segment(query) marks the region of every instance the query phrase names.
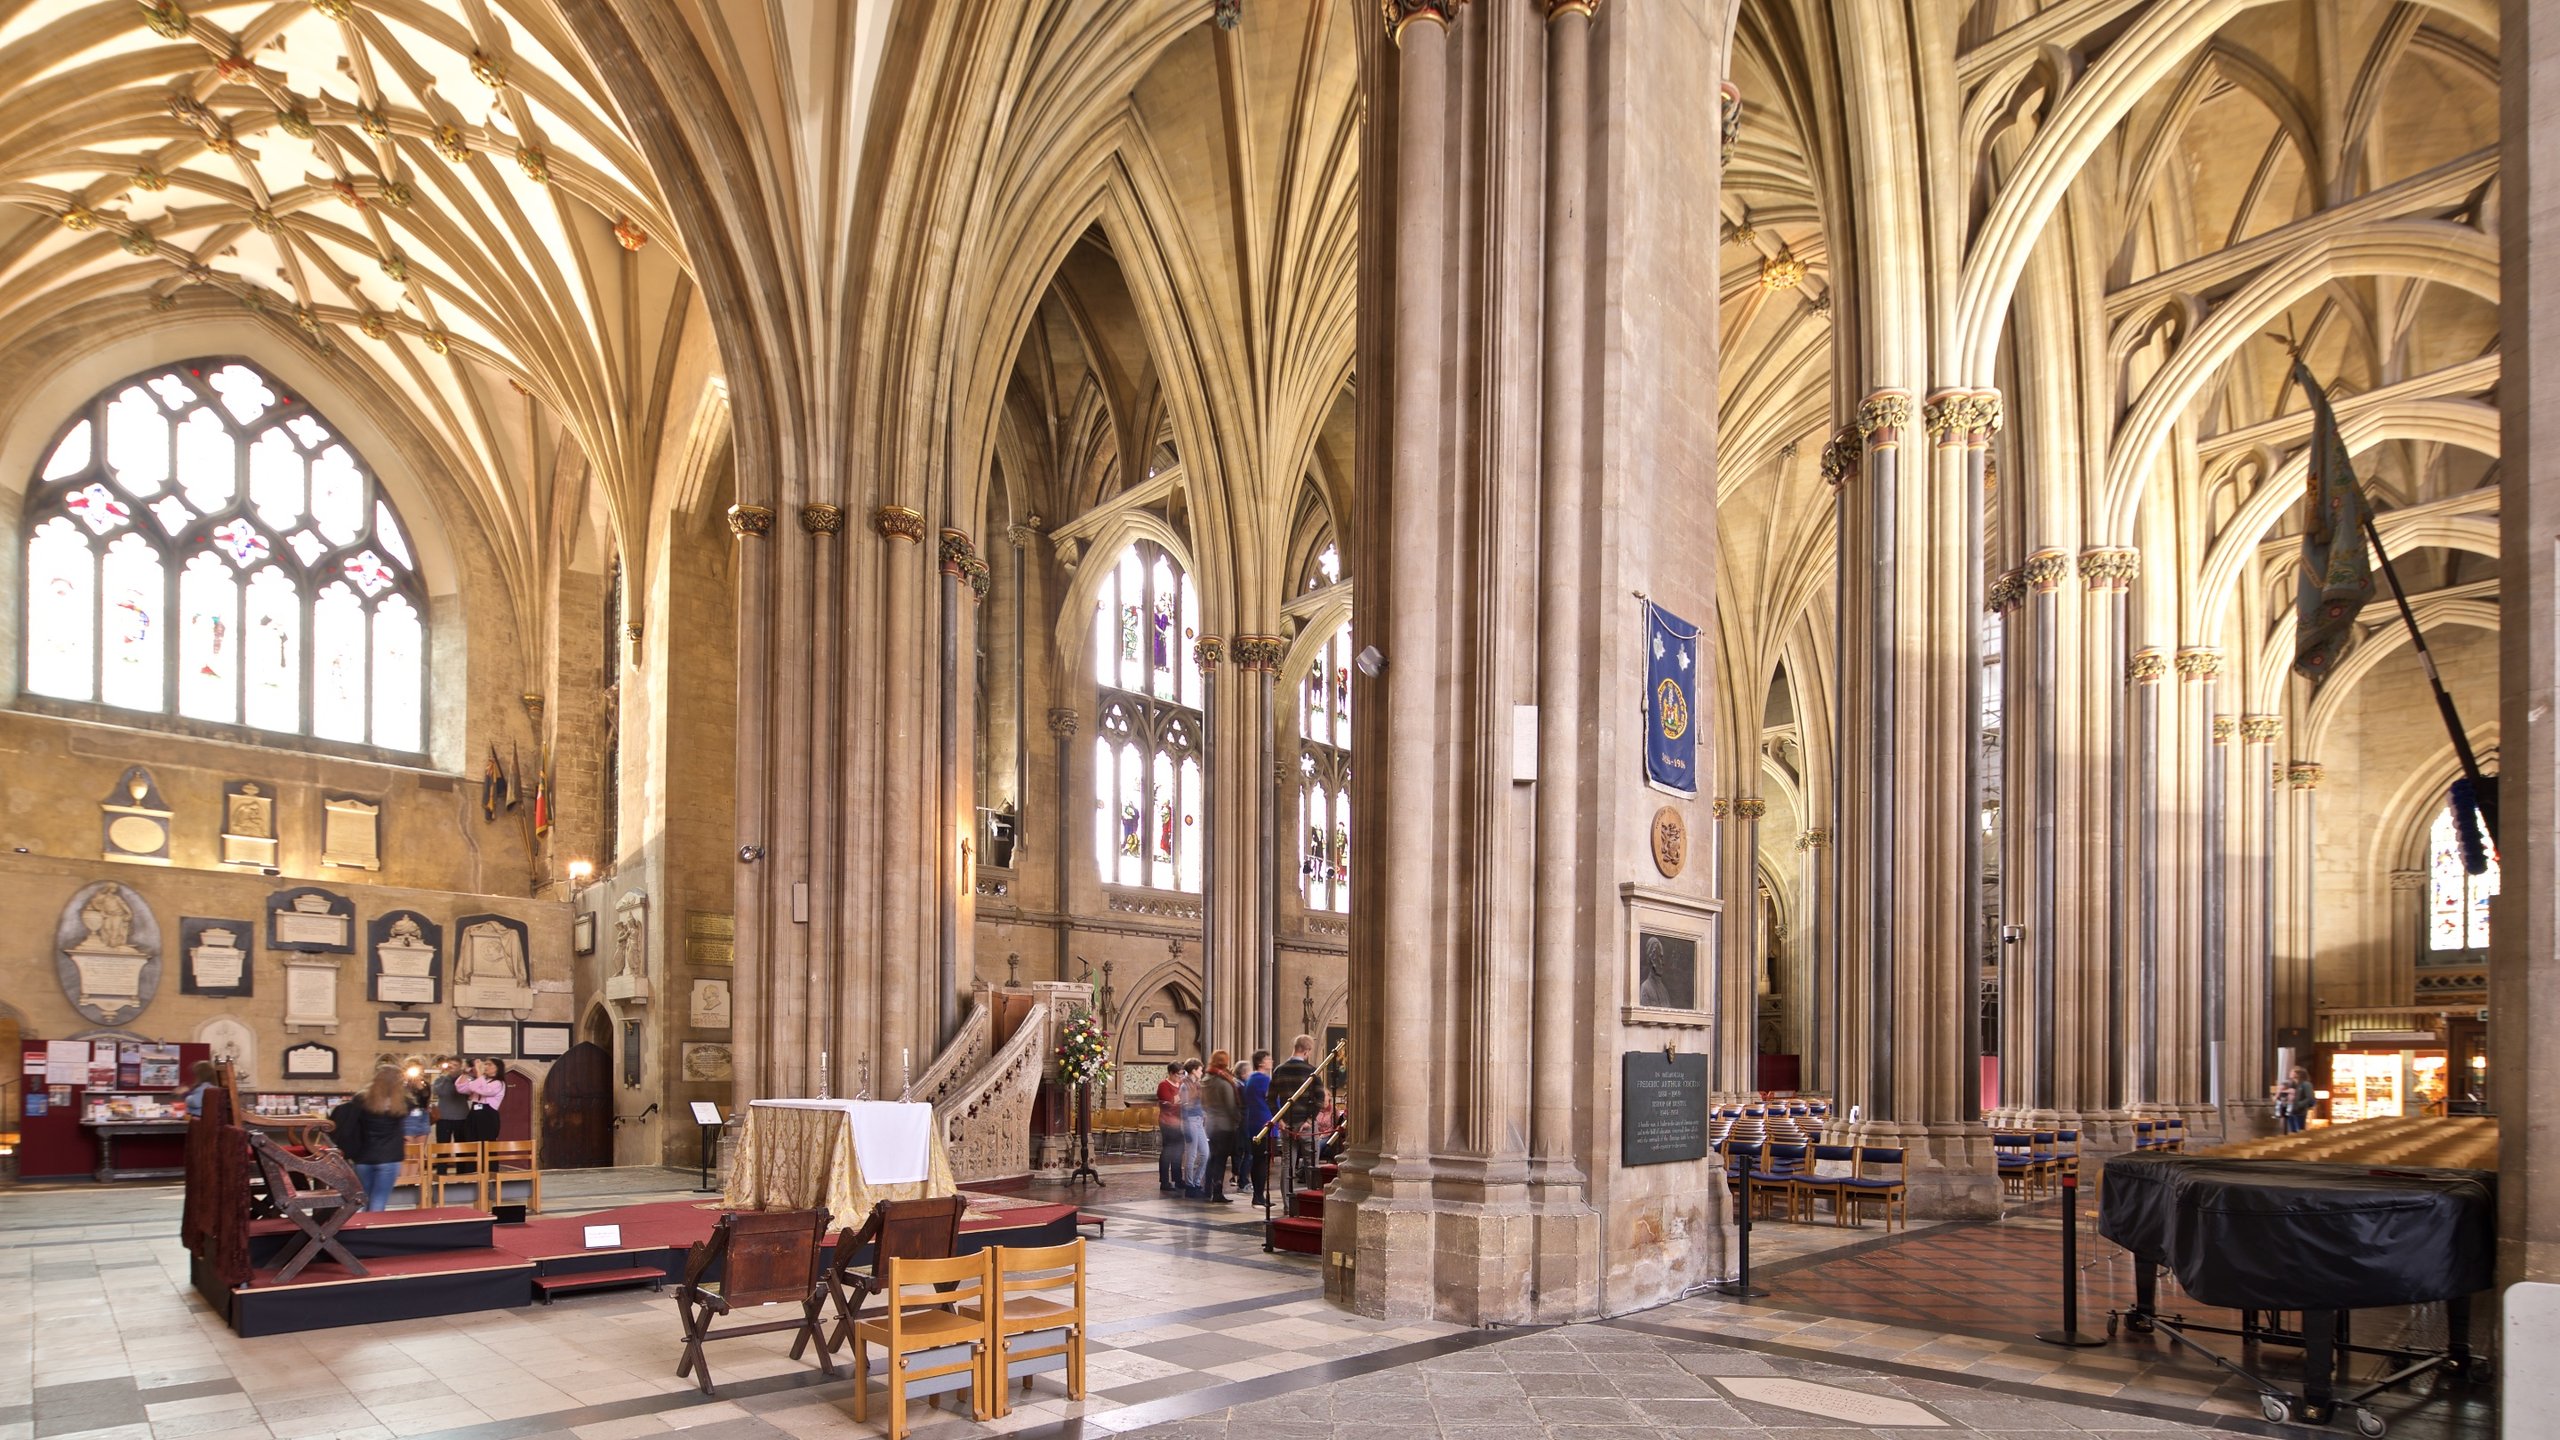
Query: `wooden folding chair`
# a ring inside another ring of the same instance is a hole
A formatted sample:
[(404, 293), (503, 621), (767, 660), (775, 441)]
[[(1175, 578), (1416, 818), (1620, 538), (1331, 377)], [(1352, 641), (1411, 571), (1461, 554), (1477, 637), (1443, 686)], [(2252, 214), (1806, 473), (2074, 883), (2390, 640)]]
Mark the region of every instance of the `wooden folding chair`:
[(508, 1181), (523, 1180), (529, 1183), (529, 1210), (540, 1214), (542, 1173), (538, 1164), (535, 1141), (529, 1140), (487, 1142), (483, 1164), (492, 1208), (505, 1201), (504, 1186)]
[[(1086, 1315), (1084, 1242), (1081, 1238), (1063, 1245), (1030, 1248), (998, 1247), (995, 1253), (993, 1350), (988, 1362), (994, 1418), (1008, 1414), (1010, 1381), (1020, 1379), (1027, 1393), (1035, 1374), (1063, 1369), (1068, 1399), (1084, 1398)], [(982, 1314), (988, 1307), (962, 1305), (957, 1312), (964, 1318)]]
[[(959, 1223), (965, 1211), (965, 1196), (883, 1201), (875, 1206), (859, 1231), (839, 1235), (825, 1283), (835, 1319), (822, 1344), (830, 1356), (850, 1341), (855, 1323), (865, 1316), (868, 1300), (886, 1291), (886, 1263), (890, 1258), (943, 1259), (955, 1253)], [(865, 1245), (872, 1251), (867, 1274), (858, 1259)], [(791, 1357), (798, 1360), (807, 1340), (795, 1341)]]
[(487, 1187), (488, 1167), (485, 1142), (435, 1142), (426, 1149), (427, 1178), (422, 1194), (422, 1205), (443, 1206), (447, 1190), (468, 1186), (474, 1193), (473, 1208), (488, 1209)]
[(248, 1131), (247, 1138), (265, 1181), (271, 1206), (302, 1233), (303, 1239), (271, 1283), (287, 1283), (324, 1252), (356, 1276), (367, 1275), (366, 1267), (337, 1239), (338, 1232), (365, 1208), (366, 1196), (351, 1164), (336, 1150), (319, 1150), (297, 1156), (261, 1132)]
[[(825, 1292), (821, 1277), (824, 1237), (831, 1217), (823, 1207), (806, 1211), (724, 1212), (709, 1239), (692, 1245), (675, 1299), (683, 1327), (683, 1352), (676, 1375), (694, 1377), (703, 1395), (715, 1394), (703, 1349), (705, 1341), (795, 1330), (794, 1357), (808, 1340), (818, 1338)], [(743, 1308), (778, 1303), (798, 1304), (801, 1317), (712, 1329), (711, 1320)], [(822, 1342), (817, 1364), (832, 1379), (838, 1373)]]
[(941, 1394), (967, 1388), (973, 1415), (981, 1421), (993, 1418), (988, 1391), (1002, 1388), (992, 1380), (994, 1327), (984, 1312), (991, 1292), (992, 1254), (983, 1252), (938, 1260), (890, 1258), (881, 1294), (882, 1306), (877, 1316), (861, 1319), (853, 1330), (856, 1423), (868, 1422), (868, 1349), (876, 1344), (884, 1350), (884, 1374), (890, 1406), (888, 1440), (906, 1440), (908, 1399), (923, 1395), (938, 1406)]

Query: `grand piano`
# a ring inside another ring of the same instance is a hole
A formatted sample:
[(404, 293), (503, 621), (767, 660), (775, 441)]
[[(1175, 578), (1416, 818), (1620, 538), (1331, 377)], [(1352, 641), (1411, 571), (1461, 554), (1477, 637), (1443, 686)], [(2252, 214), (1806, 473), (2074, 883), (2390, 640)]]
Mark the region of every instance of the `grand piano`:
[[(2267, 1418), (2325, 1423), (2340, 1409), (2352, 1411), (2361, 1434), (2382, 1435), (2385, 1419), (2364, 1401), (2384, 1390), (2441, 1368), (2478, 1379), (2486, 1369), (2469, 1351), (2469, 1297), (2494, 1285), (2496, 1201), (2494, 1172), (2150, 1152), (2113, 1157), (2105, 1163), (2098, 1231), (2136, 1258), (2134, 1306), (2117, 1317), (2137, 1332), (2159, 1331), (2257, 1386)], [(2355, 1309), (2428, 1303), (2447, 1304), (2448, 1344), (2444, 1351), (2375, 1350), (2349, 1342), (2346, 1316)], [(2246, 1343), (2300, 1344), (2304, 1354), (2305, 1389), (2294, 1395), (2186, 1338), (2196, 1331), (2240, 1335)], [(2157, 1269), (2165, 1265), (2195, 1302), (2241, 1311), (2241, 1328), (2208, 1326), (2161, 1314), (2156, 1307)], [(2397, 1359), (2400, 1367), (2369, 1388), (2341, 1396), (2336, 1375), (2349, 1353), (2380, 1353)], [(2283, 1311), (2301, 1315), (2300, 1331), (2287, 1331), (2275, 1321)]]

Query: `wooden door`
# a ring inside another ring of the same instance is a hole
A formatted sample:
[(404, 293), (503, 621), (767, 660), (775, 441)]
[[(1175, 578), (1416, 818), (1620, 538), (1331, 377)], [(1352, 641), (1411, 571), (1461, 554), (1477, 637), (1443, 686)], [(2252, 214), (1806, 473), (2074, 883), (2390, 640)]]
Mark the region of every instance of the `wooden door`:
[(601, 1168), (613, 1164), (611, 1059), (602, 1047), (582, 1040), (554, 1062), (543, 1085), (541, 1107), (541, 1161), (545, 1169)]

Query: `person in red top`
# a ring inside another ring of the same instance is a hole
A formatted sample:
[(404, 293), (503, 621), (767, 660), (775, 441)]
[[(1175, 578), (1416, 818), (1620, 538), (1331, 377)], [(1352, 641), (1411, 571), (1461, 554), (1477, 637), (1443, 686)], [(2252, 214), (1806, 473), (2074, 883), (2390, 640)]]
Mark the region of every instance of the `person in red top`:
[(1180, 1064), (1167, 1065), (1166, 1074), (1157, 1087), (1160, 1150), (1159, 1167), (1160, 1191), (1172, 1193), (1182, 1191), (1182, 1167), (1185, 1150), (1185, 1134), (1178, 1100)]

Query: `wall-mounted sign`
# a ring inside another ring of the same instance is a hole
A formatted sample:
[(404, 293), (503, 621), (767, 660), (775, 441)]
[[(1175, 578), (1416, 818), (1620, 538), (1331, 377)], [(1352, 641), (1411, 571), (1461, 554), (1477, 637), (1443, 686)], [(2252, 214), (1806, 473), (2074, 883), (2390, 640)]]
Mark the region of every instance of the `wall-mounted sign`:
[(349, 953), (353, 950), (355, 906), (350, 898), (316, 887), (303, 887), (276, 892), (268, 900), (268, 944), (271, 949), (318, 953)]
[(415, 910), (393, 910), (377, 917), (368, 924), (368, 998), (380, 1003), (435, 1004), (442, 1000), (442, 927)]
[(1666, 1054), (1657, 1050), (1625, 1052), (1622, 1057), (1622, 1164), (1638, 1166), (1696, 1160), (1707, 1154), (1707, 1056), (1695, 1054)]
[(181, 993), (217, 996), (247, 996), (254, 993), (254, 964), (255, 922), (245, 920), (182, 917), (181, 924)]

